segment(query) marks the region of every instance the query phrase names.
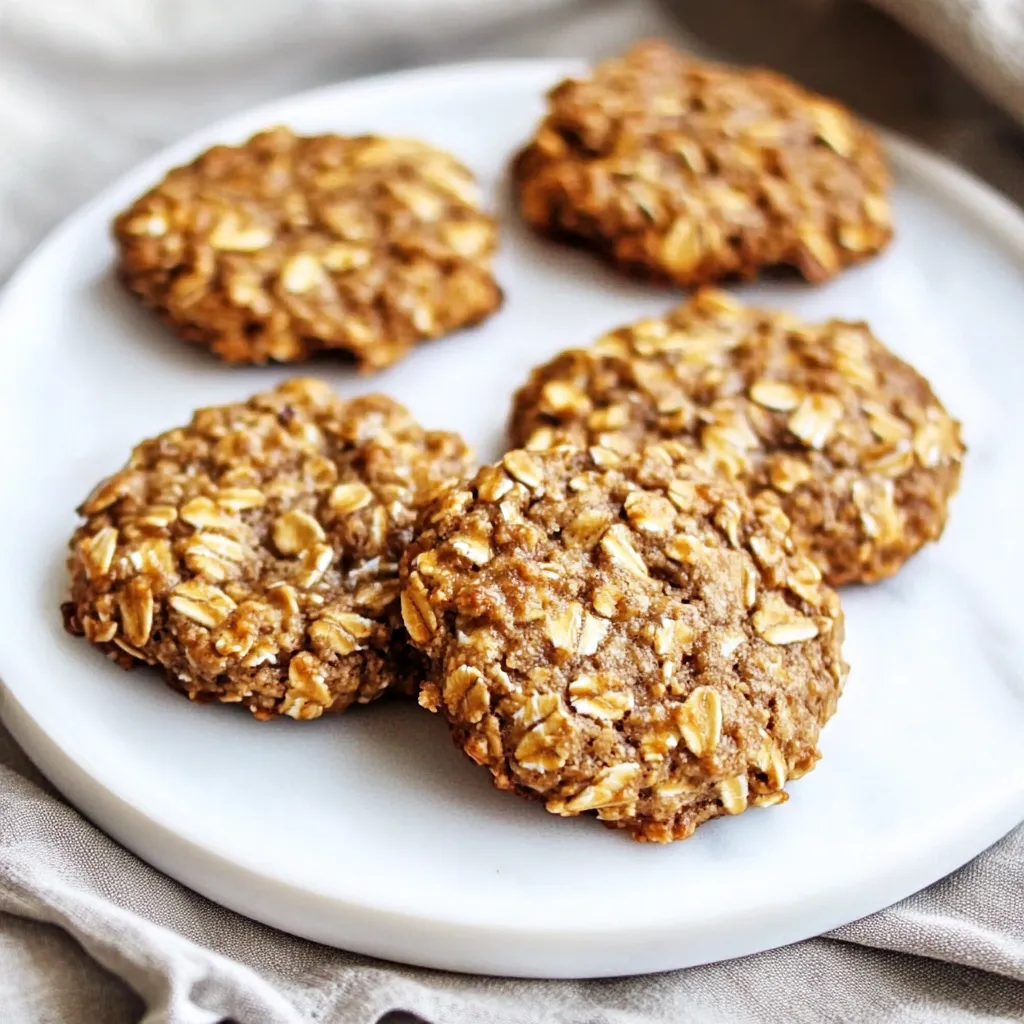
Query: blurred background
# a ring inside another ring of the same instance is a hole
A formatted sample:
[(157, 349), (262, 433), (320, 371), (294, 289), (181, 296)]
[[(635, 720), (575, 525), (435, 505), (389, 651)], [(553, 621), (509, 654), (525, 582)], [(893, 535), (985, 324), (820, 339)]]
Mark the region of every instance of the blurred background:
[(155, 150), (200, 126), (256, 103), (321, 84), (413, 65), (507, 57), (556, 56), (596, 57), (619, 50), (640, 35), (660, 34), (701, 55), (774, 66), (817, 90), (837, 96), (865, 115), (949, 155), (1022, 204), (1024, 191), (1024, 0), (215, 0), (6, 0), (0, 7), (0, 276), (4, 278), (48, 228), (119, 174)]

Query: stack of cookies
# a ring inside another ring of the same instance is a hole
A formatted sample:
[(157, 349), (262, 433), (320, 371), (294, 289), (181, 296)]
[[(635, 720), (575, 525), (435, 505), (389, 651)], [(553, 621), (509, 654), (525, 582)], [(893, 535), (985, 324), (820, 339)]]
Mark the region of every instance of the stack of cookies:
[[(845, 109), (772, 73), (706, 65), (649, 41), (554, 89), (535, 137), (512, 162), (520, 213), (540, 233), (587, 248), (625, 272), (697, 290), (667, 315), (618, 328), (533, 370), (512, 399), (509, 452), (477, 470), (461, 437), (420, 427), (400, 405), (380, 394), (345, 400), (315, 378), (297, 378), (243, 403), (198, 410), (189, 424), (138, 444), (127, 464), (86, 498), (71, 548), (66, 624), (125, 668), (147, 663), (192, 700), (244, 704), (259, 718), (312, 719), (393, 693), (444, 715), (461, 750), (492, 773), (495, 784), (567, 817), (588, 811), (644, 841), (685, 839), (705, 819), (786, 801), (785, 784), (815, 767), (819, 730), (834, 712), (845, 680), (842, 609), (834, 587), (885, 580), (942, 531), (964, 453), (959, 430), (923, 378), (857, 322), (804, 323), (782, 312), (747, 307), (711, 284), (785, 265), (817, 283), (876, 253), (889, 241), (888, 176), (877, 139)], [(280, 127), (234, 147), (216, 146), (141, 198), (115, 222), (122, 280), (182, 337), (233, 363), (293, 362), (338, 349), (368, 372), (392, 364), (420, 342), (484, 320), (503, 300), (492, 272), (498, 225), (481, 209), (471, 173), (450, 156), (420, 142), (372, 137), (299, 137)]]

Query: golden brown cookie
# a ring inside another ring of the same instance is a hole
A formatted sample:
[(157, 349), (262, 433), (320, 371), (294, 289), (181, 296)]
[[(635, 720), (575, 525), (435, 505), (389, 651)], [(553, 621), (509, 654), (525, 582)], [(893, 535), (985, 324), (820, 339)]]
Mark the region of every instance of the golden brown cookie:
[(607, 450), (563, 447), (537, 453), (515, 450), (428, 509), (401, 565), (403, 617), (412, 642), (430, 656), (432, 676), (421, 692), (420, 704), (445, 715), (457, 744), (476, 762), (489, 768), (498, 787), (542, 800), (549, 811), (566, 817), (594, 809), (606, 824), (627, 829), (639, 840), (666, 842), (687, 837), (706, 819), (785, 801), (784, 784), (815, 766), (819, 729), (834, 711), (846, 672), (841, 653), (843, 619), (839, 601), (808, 558), (794, 549), (786, 517), (772, 500), (749, 500), (738, 487), (693, 468), (681, 446), (668, 442), (622, 458)]
[(207, 347), (229, 363), (299, 362), (327, 349), (349, 353), (364, 372), (380, 369), (403, 357), (414, 344), (481, 321), (500, 305), (502, 295), (490, 272), (498, 234), (494, 220), (481, 211), (472, 174), (448, 154), (420, 142), (405, 139), (333, 136), (299, 137), (282, 127), (256, 135), (241, 146), (217, 146), (168, 176), (115, 220), (121, 278), (184, 339)]
[(732, 276), (749, 277), (772, 265), (792, 265), (809, 281), (822, 281), (883, 248), (892, 235), (887, 197), (889, 178), (877, 137), (844, 107), (804, 89), (772, 71), (711, 64), (683, 56), (661, 41), (648, 41), (595, 66), (589, 78), (562, 81), (548, 96), (548, 111), (535, 136), (514, 162), (514, 180), (523, 217), (540, 232), (585, 246), (627, 272), (688, 287)]
[(126, 669), (143, 662), (163, 668), (170, 684), (195, 700), (245, 704), (259, 719), (281, 714), (304, 720), (373, 700), (390, 687), (412, 693), (419, 681), (422, 660), (406, 644), (399, 611), (397, 565), (421, 506), (468, 471), (470, 452), (457, 434), (424, 431), (400, 405), (382, 395), (343, 400), (321, 381), (298, 378), (240, 404), (198, 410), (189, 425), (140, 443), (124, 468), (98, 486), (78, 510), (85, 520), (70, 542), (71, 600), (64, 608), (68, 630), (86, 637)]
[(957, 489), (964, 450), (958, 423), (949, 416), (922, 376), (884, 347), (863, 323), (834, 321), (812, 326), (784, 313), (742, 306), (723, 292), (705, 289), (663, 318), (647, 320), (611, 332), (589, 349), (567, 351), (536, 370), (514, 399), (510, 443), (536, 449), (563, 442), (632, 451), (644, 443), (671, 437), (693, 447), (696, 461), (706, 469), (741, 480), (751, 493), (772, 492), (792, 521), (794, 536), (806, 546), (831, 585), (875, 581), (893, 575), (910, 556), (943, 533), (949, 501)]

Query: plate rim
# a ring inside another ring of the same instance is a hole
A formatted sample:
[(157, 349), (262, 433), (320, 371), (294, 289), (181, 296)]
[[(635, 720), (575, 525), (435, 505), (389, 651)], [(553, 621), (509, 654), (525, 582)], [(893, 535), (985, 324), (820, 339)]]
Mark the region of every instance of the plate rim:
[[(500, 80), (501, 87), (541, 89), (584, 66), (582, 62), (553, 59), (519, 59), (472, 62), (410, 69), (318, 87), (240, 111), (186, 136), (130, 169), (55, 226), (19, 265), (0, 293), (0, 325), (38, 265), (122, 193), (142, 188), (214, 141), (230, 141), (283, 118), (281, 112), (298, 104), (351, 103), (369, 92), (376, 97), (411, 87), (451, 89)], [(56, 749), (83, 777), (68, 786), (93, 786), (136, 821), (129, 825), (102, 819), (109, 816), (89, 810), (90, 798), (80, 796), (74, 801), (116, 838), (143, 828), (167, 832), (191, 848), (191, 856), (219, 861), (233, 870), (250, 873), (257, 885), (281, 887), (280, 901), (292, 895), (329, 901), (334, 913), (351, 916), (370, 915), (396, 918), (397, 927), (426, 925), (499, 936), (513, 942), (542, 933), (547, 939), (580, 935), (579, 925), (489, 925), (475, 919), (409, 913), (369, 899), (342, 898), (337, 891), (317, 893), (314, 885), (302, 888), (266, 869), (242, 862), (178, 823), (161, 819), (157, 809), (140, 806), (123, 793), (117, 783), (79, 747), (67, 752)], [(1013, 252), (1015, 261), (1024, 265), (1024, 211), (975, 176), (913, 142), (886, 131), (885, 144), (893, 161), (977, 220)], [(894, 900), (926, 887), (975, 856), (1024, 818), (1024, 779), (1015, 797), (987, 804), (984, 823), (974, 822), (970, 841), (948, 842), (938, 863), (931, 850), (927, 866), (905, 863)], [(46, 774), (69, 775), (32, 730), (56, 745), (41, 716), (20, 699), (7, 679), (31, 677), (31, 668), (12, 644), (0, 650), (0, 717)], [(667, 911), (663, 919), (646, 918), (642, 926), (624, 926), (621, 921), (587, 925), (587, 938), (607, 942), (648, 941), (657, 930), (678, 938), (680, 932), (710, 926), (723, 927), (723, 918), (685, 920)], [(856, 899), (857, 882), (842, 882), (818, 892), (813, 898), (834, 908), (825, 925), (782, 940), (796, 941), (878, 909), (878, 898)], [(795, 903), (780, 899), (766, 908), (759, 904), (758, 914), (792, 919)], [(427, 966), (452, 968), (442, 954), (424, 959), (384, 952), (379, 954)], [(203, 892), (216, 901), (280, 928), (279, 920), (227, 902), (215, 893)], [(726, 921), (741, 932), (747, 923), (735, 912)], [(729, 957), (753, 952), (757, 949), (741, 941)], [(11, 372), (0, 390), (6, 397), (18, 374)], [(136, 834), (124, 844), (135, 850), (146, 845)], [(178, 874), (172, 867), (157, 864), (171, 876)], [(149, 853), (139, 855), (152, 864), (155, 858)], [(0, 407), (9, 411), (13, 404), (2, 400)], [(984, 837), (984, 846), (978, 849), (978, 835)]]

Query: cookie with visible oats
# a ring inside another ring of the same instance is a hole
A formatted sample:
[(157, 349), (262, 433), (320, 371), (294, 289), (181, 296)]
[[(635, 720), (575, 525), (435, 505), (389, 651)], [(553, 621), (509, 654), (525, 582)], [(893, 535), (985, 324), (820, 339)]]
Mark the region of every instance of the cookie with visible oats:
[(514, 161), (513, 176), (522, 215), (539, 232), (586, 246), (619, 268), (636, 275), (691, 286), (732, 276), (749, 277), (766, 267), (788, 264), (816, 283), (882, 250), (892, 236), (888, 200), (889, 176), (876, 135), (839, 104), (812, 93), (774, 72), (711, 64), (680, 55), (663, 42), (648, 41), (596, 66), (588, 78), (566, 80), (548, 94), (548, 112), (532, 140)]
[(138, 444), (126, 466), (95, 489), (78, 510), (85, 519), (70, 543), (71, 600), (64, 606), (67, 629), (88, 639), (126, 669), (145, 662), (163, 669), (170, 684), (194, 700), (244, 704), (260, 719), (280, 714), (303, 720), (373, 700), (390, 688), (412, 693), (419, 681), (423, 661), (406, 643), (399, 609), (397, 568), (418, 511), (444, 487), (461, 479), (469, 469), (469, 450), (456, 434), (424, 431), (399, 404), (381, 395), (342, 400), (320, 381), (299, 378), (241, 404), (198, 410), (189, 424)]
[(474, 761), (489, 768), (498, 787), (544, 801), (549, 812), (570, 817), (593, 809), (608, 826), (628, 829), (637, 840), (664, 842), (687, 837), (706, 819), (785, 801), (784, 784), (815, 766), (819, 729), (834, 712), (846, 671), (841, 654), (843, 619), (837, 595), (823, 583), (814, 564), (793, 546), (787, 519), (775, 502), (749, 499), (738, 487), (693, 468), (681, 446), (668, 442), (622, 458), (607, 450), (562, 447), (537, 453), (515, 450), (430, 506), (401, 564), (403, 617), (412, 642), (429, 656), (432, 668), (419, 702), (446, 717), (456, 742)]
[(630, 451), (647, 442), (670, 437), (692, 446), (695, 460), (707, 470), (737, 478), (752, 492), (772, 494), (792, 521), (794, 535), (809, 551), (831, 585), (876, 581), (893, 575), (908, 558), (943, 532), (950, 500), (958, 485), (964, 448), (958, 423), (948, 415), (925, 379), (875, 338), (865, 324), (834, 320), (814, 326), (780, 312), (744, 307), (722, 293), (707, 288), (663, 318), (648, 320), (610, 332), (589, 349), (568, 351), (535, 370), (513, 401), (511, 444), (537, 449), (564, 442)]
[(364, 372), (392, 365), (417, 343), (481, 321), (500, 305), (502, 295), (490, 271), (498, 235), (494, 220), (481, 210), (472, 174), (448, 154), (418, 141), (380, 137), (297, 136), (282, 127), (256, 135), (240, 146), (215, 146), (189, 165), (177, 168), (114, 221), (121, 277), (133, 292), (157, 311), (176, 333), (232, 363), (294, 362), (330, 349), (350, 354)]

